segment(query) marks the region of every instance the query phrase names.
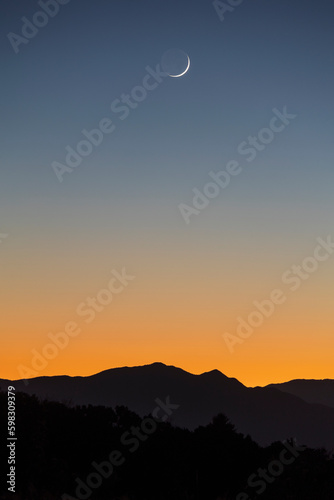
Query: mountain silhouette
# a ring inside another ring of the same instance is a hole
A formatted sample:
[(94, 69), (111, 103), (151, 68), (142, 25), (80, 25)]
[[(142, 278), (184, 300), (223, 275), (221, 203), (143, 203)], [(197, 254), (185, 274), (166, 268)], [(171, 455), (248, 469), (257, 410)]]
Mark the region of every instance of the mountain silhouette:
[(298, 379), (287, 382), (278, 384), (271, 384), (266, 387), (278, 388), (281, 391), (292, 394), (300, 398), (309, 403), (314, 403), (326, 405), (334, 408), (334, 380), (329, 379), (319, 380), (311, 380)]
[(224, 413), (236, 427), (237, 431), (250, 436), (261, 445), (266, 446), (275, 441), (280, 441), (293, 437), (300, 443), (312, 447), (334, 449), (334, 408), (304, 400), (296, 395), (287, 393), (286, 386), (281, 391), (281, 384), (272, 386), (251, 388), (246, 387), (235, 378), (229, 378), (219, 371), (215, 370), (198, 375), (191, 374), (179, 368), (161, 363), (154, 363), (146, 366), (114, 368), (86, 377), (53, 376), (29, 379), (26, 386), (23, 380), (17, 381), (0, 380), (0, 389), (5, 390), (10, 382), (18, 390), (51, 401), (64, 402), (71, 405), (100, 405), (111, 407), (123, 405), (142, 416), (150, 413), (156, 405), (157, 398), (164, 402), (168, 396), (171, 403), (179, 406), (169, 417), (170, 423), (192, 430), (199, 426), (207, 425), (216, 414)]

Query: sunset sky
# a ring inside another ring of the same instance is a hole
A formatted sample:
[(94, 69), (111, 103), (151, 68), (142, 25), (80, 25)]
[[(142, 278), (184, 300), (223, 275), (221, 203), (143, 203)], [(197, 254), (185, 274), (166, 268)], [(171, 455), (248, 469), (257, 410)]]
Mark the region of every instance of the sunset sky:
[[(334, 378), (333, 357), (334, 347), (333, 314), (334, 253), (322, 246), (321, 259), (295, 291), (290, 280), (294, 264), (310, 266), (319, 241), (334, 241), (333, 211), (334, 39), (333, 25), (334, 7), (331, 1), (249, 0), (219, 16), (212, 1), (70, 0), (32, 37), (17, 45), (10, 33), (22, 36), (23, 16), (29, 20), (41, 9), (39, 3), (20, 0), (0, 5), (2, 71), (1, 118), (0, 246), (1, 300), (1, 378), (22, 379), (21, 365), (33, 371), (32, 375), (89, 375), (112, 367), (141, 365), (159, 361), (196, 373), (217, 369), (251, 387), (298, 378)], [(236, 335), (239, 316), (245, 320), (256, 308), (253, 302), (268, 299), (275, 288), (281, 290), (285, 301), (230, 353), (223, 334)], [(104, 134), (102, 142), (59, 182), (53, 166), (55, 162), (65, 164), (66, 147), (75, 148), (85, 137), (81, 131), (96, 129), (105, 117), (112, 121), (113, 131)], [(186, 224), (179, 204), (191, 205), (197, 188), (202, 194), (212, 172), (219, 172), (233, 159), (242, 170), (201, 210), (195, 209)], [(249, 161), (240, 144), (259, 134), (284, 107), (293, 118)], [(181, 49), (191, 58), (190, 70), (181, 78), (152, 76), (164, 53), (171, 48)], [(69, 322), (78, 324), (78, 332), (40, 370), (32, 366), (33, 359)], [(111, 104), (141, 85), (146, 75), (154, 88), (123, 117)], [(87, 316), (77, 313), (89, 309), (87, 298), (108, 297), (103, 291), (112, 279), (117, 293), (112, 293), (112, 301)], [(132, 277), (126, 285), (114, 276), (123, 270)]]

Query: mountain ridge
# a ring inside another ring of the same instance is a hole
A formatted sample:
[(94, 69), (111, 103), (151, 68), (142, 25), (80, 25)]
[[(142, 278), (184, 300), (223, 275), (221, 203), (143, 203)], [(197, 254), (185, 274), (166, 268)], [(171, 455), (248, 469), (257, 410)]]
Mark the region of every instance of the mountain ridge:
[(275, 387), (283, 392), (293, 394), (307, 402), (321, 404), (334, 408), (334, 380), (330, 379), (295, 379), (287, 382), (276, 384), (270, 384), (265, 387)]
[(0, 389), (7, 390), (8, 383), (14, 385), (17, 391), (35, 394), (38, 398), (67, 403), (71, 405), (116, 406), (125, 406), (142, 416), (147, 415), (155, 408), (157, 399), (164, 401), (169, 398), (172, 404), (180, 405), (171, 418), (174, 424), (184, 428), (193, 429), (202, 425), (207, 425), (217, 413), (224, 413), (236, 427), (238, 431), (250, 436), (261, 445), (265, 445), (293, 437), (300, 443), (315, 447), (334, 449), (334, 408), (326, 405), (305, 401), (297, 395), (281, 390), (275, 384), (263, 387), (248, 388), (234, 378), (229, 378), (217, 369), (199, 374), (192, 374), (180, 368), (158, 362), (142, 366), (111, 368), (86, 377), (61, 375), (48, 377), (37, 377), (28, 380), (28, 386), (23, 380), (11, 381), (0, 379)]

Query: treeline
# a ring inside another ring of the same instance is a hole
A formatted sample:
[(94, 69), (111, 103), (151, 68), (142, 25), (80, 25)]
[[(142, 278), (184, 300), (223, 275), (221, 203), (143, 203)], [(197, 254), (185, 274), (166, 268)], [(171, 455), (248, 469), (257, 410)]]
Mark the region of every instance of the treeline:
[(173, 427), (168, 421), (164, 422), (148, 416), (144, 419), (124, 407), (111, 408), (87, 406), (75, 406), (47, 401), (40, 401), (35, 397), (19, 392), (16, 397), (16, 494), (8, 492), (6, 482), (8, 449), (7, 444), (7, 394), (0, 392), (1, 471), (0, 500), (25, 500), (81, 499), (102, 500), (246, 500), (258, 498), (265, 500), (334, 500), (334, 461), (325, 450), (313, 450), (302, 446), (291, 438), (285, 443), (277, 442), (265, 448), (259, 446), (249, 437), (236, 432), (233, 426), (224, 415), (217, 415), (209, 425), (192, 431)]

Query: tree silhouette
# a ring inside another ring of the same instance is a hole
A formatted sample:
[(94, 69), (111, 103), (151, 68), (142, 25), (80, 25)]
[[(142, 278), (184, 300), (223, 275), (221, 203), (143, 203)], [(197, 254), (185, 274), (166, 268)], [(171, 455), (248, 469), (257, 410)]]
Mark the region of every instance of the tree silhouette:
[[(89, 498), (93, 500), (224, 500), (235, 500), (242, 491), (251, 499), (260, 497), (248, 484), (248, 478), (260, 468), (266, 468), (270, 462), (278, 458), (283, 446), (279, 441), (265, 448), (259, 446), (250, 437), (239, 434), (224, 414), (217, 414), (209, 425), (200, 427), (193, 431), (174, 427), (168, 422), (158, 422), (155, 430), (143, 440), (138, 439), (139, 444), (133, 452), (122, 440), (124, 434), (141, 425), (143, 419), (125, 407), (108, 408), (100, 406), (73, 406), (47, 401), (40, 401), (34, 396), (18, 393), (16, 398), (17, 432), (18, 438), (16, 470), (17, 494), (9, 497), (5, 481), (1, 482), (0, 499), (25, 500), (59, 500), (65, 492), (75, 498), (78, 477), (85, 483), (90, 473), (96, 471), (92, 464), (99, 464), (108, 460), (111, 452), (118, 449), (125, 461), (120, 465), (115, 467), (108, 478), (103, 478), (99, 487), (93, 489)], [(282, 473), (269, 484), (260, 496), (261, 500), (301, 500), (334, 500), (334, 460), (325, 450), (305, 449), (293, 463), (284, 467)], [(0, 424), (2, 430), (7, 428), (7, 394), (0, 392)], [(2, 445), (0, 450), (1, 470), (7, 471), (6, 432), (2, 432)]]

